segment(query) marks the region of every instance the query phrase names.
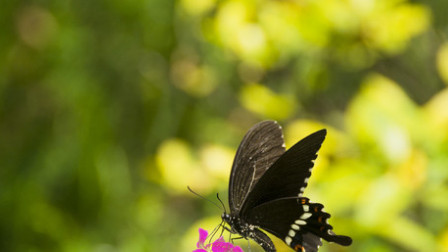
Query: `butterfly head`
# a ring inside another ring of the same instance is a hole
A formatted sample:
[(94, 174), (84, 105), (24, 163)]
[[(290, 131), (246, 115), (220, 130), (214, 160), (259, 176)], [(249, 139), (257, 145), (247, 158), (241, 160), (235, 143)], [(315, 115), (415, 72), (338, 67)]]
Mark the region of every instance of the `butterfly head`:
[(224, 212), (221, 216), (222, 220), (229, 224), (231, 224), (233, 222), (232, 219), (232, 218), (228, 213)]
[(230, 229), (226, 229), (232, 233), (240, 233), (241, 235), (241, 224), (238, 220), (238, 219), (231, 215), (225, 212), (221, 215), (221, 217), (224, 222), (230, 226)]

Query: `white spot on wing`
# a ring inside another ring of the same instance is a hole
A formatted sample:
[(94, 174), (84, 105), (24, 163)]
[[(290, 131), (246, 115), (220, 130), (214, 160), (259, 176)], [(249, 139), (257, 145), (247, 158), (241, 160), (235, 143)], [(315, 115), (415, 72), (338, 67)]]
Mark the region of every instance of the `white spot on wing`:
[(306, 221), (299, 219), (295, 221), (296, 224), (301, 225), (306, 225)]
[(304, 212), (309, 212), (309, 206), (307, 205), (303, 205), (303, 208)]
[(305, 189), (305, 187), (301, 187), (300, 190), (299, 195), (298, 193), (298, 197), (302, 197), (303, 193)]
[(313, 215), (311, 213), (307, 212), (303, 214), (301, 214), (303, 215), (299, 218), (305, 220), (311, 217)]
[(291, 237), (295, 237), (296, 233), (294, 230), (289, 230), (288, 236), (289, 235)]
[(288, 236), (285, 238), (285, 242), (289, 247), (292, 241), (292, 238)]
[(293, 224), (292, 223), (291, 228), (295, 230), (300, 230), (300, 226), (296, 225), (297, 224)]

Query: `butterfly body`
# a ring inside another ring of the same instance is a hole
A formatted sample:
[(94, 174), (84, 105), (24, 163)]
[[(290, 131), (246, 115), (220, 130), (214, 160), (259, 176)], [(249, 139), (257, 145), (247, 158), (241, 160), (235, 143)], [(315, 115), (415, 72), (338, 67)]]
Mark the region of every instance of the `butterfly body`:
[(285, 149), (281, 128), (275, 121), (264, 121), (253, 126), (244, 137), (238, 149), (232, 168), (229, 185), (229, 199), (230, 213), (224, 213), (221, 218), (231, 227), (230, 232), (238, 234), (245, 238), (254, 239), (266, 252), (276, 252), (275, 246), (272, 241), (262, 230), (266, 231), (280, 238), (289, 246), (296, 251), (309, 252), (316, 252), (322, 244), (321, 238), (344, 245), (351, 245), (351, 238), (334, 234), (332, 228), (328, 223), (329, 214), (323, 211), (323, 205), (318, 203), (312, 203), (302, 195), (307, 184), (319, 149), (327, 132), (323, 130), (314, 133), (300, 141), (287, 151)]

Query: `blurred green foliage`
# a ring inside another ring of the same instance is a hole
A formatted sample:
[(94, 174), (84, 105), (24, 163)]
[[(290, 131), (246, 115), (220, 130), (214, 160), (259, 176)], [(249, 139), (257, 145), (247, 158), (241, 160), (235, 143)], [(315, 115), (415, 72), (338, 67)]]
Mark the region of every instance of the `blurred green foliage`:
[[(195, 247), (198, 227), (213, 229), (220, 221), (220, 211), (211, 204), (195, 197), (186, 190), (187, 185), (211, 199), (218, 192), (226, 198), (228, 178), (234, 153), (245, 131), (257, 122), (266, 119), (276, 119), (283, 125), (288, 147), (315, 130), (325, 127), (328, 133), (305, 195), (317, 202), (322, 202), (333, 216), (330, 221), (337, 233), (353, 236), (354, 244), (346, 248), (324, 242), (323, 251), (448, 251), (448, 49), (448, 3), (443, 0), (417, 1), (395, 0), (256, 0), (217, 0), (51, 1), (3, 1), (0, 12), (0, 251), (190, 251)], [(277, 238), (278, 251), (290, 251)]]

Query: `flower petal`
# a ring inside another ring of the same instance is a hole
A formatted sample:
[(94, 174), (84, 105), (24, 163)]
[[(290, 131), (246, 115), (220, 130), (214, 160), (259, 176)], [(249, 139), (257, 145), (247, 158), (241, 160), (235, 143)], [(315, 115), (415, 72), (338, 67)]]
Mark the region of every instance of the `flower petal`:
[(243, 252), (243, 250), (238, 246), (234, 245), (231, 243), (223, 241), (224, 240), (220, 238), (212, 244), (212, 251), (215, 252)]
[(197, 248), (202, 249), (206, 248), (209, 246), (204, 244), (206, 240), (208, 235), (208, 231), (205, 230), (201, 228), (199, 228), (199, 240), (197, 244)]
[(217, 239), (214, 243), (217, 242), (224, 242), (225, 244), (225, 241), (223, 237), (221, 235), (221, 237)]

